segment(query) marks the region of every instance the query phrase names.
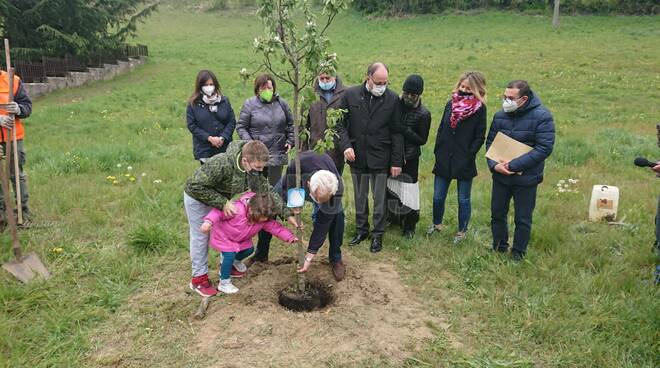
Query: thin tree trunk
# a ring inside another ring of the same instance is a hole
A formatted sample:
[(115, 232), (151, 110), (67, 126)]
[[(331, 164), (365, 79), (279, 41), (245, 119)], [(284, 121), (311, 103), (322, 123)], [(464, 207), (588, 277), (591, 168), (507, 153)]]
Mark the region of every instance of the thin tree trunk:
[(559, 26), (559, 14), (560, 4), (560, 0), (554, 0), (554, 7), (553, 20), (552, 25), (553, 23), (553, 28), (557, 29)]
[[(299, 77), (300, 71), (298, 66), (296, 66), (294, 72), (294, 96), (293, 100), (294, 112), (293, 110), (294, 118), (294, 139), (296, 152), (295, 159), (296, 187), (302, 187), (301, 178), (301, 167), (299, 154), (301, 146), (299, 135), (299, 121), (301, 115), (299, 109), (299, 97), (300, 93), (299, 86)], [(304, 266), (305, 258), (305, 253), (302, 240), (303, 233), (301, 228), (296, 228), (296, 235), (299, 240), (298, 243), (298, 265), (300, 269)], [(301, 294), (305, 291), (306, 285), (306, 279), (304, 273), (297, 273), (297, 278), (298, 290)], [(295, 214), (296, 222), (300, 225), (301, 218), (301, 214)]]

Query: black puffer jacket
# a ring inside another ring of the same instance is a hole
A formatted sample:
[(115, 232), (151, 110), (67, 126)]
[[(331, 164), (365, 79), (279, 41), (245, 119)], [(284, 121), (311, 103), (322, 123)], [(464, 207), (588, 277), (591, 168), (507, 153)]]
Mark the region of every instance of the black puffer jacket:
[(450, 121), (452, 106), (451, 99), (445, 107), (442, 119), (438, 128), (434, 150), (436, 161), (433, 171), (435, 175), (450, 179), (466, 180), (471, 179), (477, 175), (475, 159), (477, 154), (484, 142), (487, 123), (487, 110), (486, 105), (482, 105), (482, 107), (467, 119), (459, 121), (456, 128), (452, 129)]
[(555, 130), (553, 116), (542, 104), (538, 96), (533, 94), (528, 102), (514, 112), (508, 113), (501, 110), (495, 113), (489, 132), (486, 146), (487, 150), (492, 143), (497, 133), (501, 132), (506, 135), (533, 148), (530, 152), (510, 161), (508, 170), (522, 174), (508, 176), (495, 172), (494, 168), (497, 163), (493, 160), (487, 159), (488, 166), (493, 174), (493, 179), (506, 185), (519, 185), (524, 186), (535, 185), (543, 181), (544, 161), (552, 152), (555, 140)]
[(411, 160), (417, 158), (421, 155), (421, 146), (425, 145), (428, 139), (431, 121), (431, 112), (420, 102), (418, 106), (413, 108), (407, 107), (401, 100), (402, 118), (402, 122), (401, 131), (404, 137), (404, 156), (405, 160)]

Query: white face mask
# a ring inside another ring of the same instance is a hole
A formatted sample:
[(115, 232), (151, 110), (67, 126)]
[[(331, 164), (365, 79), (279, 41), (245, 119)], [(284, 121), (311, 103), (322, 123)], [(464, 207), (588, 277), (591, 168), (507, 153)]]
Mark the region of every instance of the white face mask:
[(211, 96), (214, 94), (215, 90), (215, 86), (213, 85), (205, 85), (202, 87), (202, 91), (205, 95), (210, 96)]
[(376, 85), (374, 84), (370, 92), (373, 96), (378, 97), (382, 96), (385, 92), (387, 88), (387, 86), (385, 85), (380, 85), (382, 86)]
[(518, 106), (516, 102), (513, 100), (508, 99), (504, 99), (502, 106), (504, 111), (507, 112), (512, 112), (516, 110), (517, 110)]

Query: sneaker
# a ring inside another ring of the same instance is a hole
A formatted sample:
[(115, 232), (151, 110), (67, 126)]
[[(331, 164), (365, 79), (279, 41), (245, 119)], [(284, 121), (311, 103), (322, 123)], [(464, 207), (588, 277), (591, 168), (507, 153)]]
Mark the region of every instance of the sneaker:
[[(21, 230), (22, 229), (29, 229), (31, 225), (31, 218), (30, 213), (28, 209), (23, 209), (22, 213), (23, 221), (20, 225), (18, 222), (18, 213), (16, 209), (14, 209), (14, 215), (16, 223), (17, 229)], [(6, 220), (3, 215), (3, 220), (7, 221)]]
[(216, 289), (214, 288), (208, 278), (207, 274), (201, 276), (193, 277), (189, 285), (189, 288), (198, 294), (203, 297), (208, 297), (215, 296), (217, 293)]
[(242, 278), (245, 274), (245, 272), (242, 272), (237, 269), (233, 264), (232, 267), (230, 274), (230, 277), (235, 278)]
[(413, 230), (407, 230), (403, 232), (402, 236), (408, 240), (413, 240), (414, 238), (415, 231)]
[(454, 236), (453, 243), (454, 245), (458, 245), (461, 241), (465, 239), (466, 235), (466, 233), (464, 232), (459, 232)]
[(508, 248), (502, 247), (497, 247), (495, 248), (491, 247), (490, 250), (491, 252), (496, 253), (501, 253), (503, 254), (508, 252)]
[(227, 294), (231, 294), (235, 293), (239, 291), (240, 290), (231, 283), (231, 279), (226, 279), (228, 280), (221, 280), (217, 290), (220, 292)]
[(657, 267), (656, 265), (655, 279), (655, 281), (654, 279), (656, 285), (660, 285), (660, 265), (658, 265)]
[(518, 251), (514, 250), (511, 253), (511, 257), (512, 261), (518, 263), (522, 261), (523, 261), (524, 255), (524, 254)]
[(430, 225), (429, 225), (426, 231), (427, 236), (428, 235), (432, 235), (435, 232), (439, 232), (443, 230), (445, 225), (441, 224), (438, 225), (432, 224)]
[(234, 261), (233, 263), (233, 267), (238, 271), (244, 273), (247, 271), (247, 266), (241, 261)]

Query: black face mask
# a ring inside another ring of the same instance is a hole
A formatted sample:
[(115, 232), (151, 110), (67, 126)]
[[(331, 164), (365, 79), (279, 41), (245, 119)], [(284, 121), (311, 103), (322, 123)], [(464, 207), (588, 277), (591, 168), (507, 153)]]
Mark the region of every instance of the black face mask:
[(459, 89), (458, 93), (459, 95), (464, 96), (470, 96), (474, 94), (470, 92), (468, 92), (460, 91)]
[(252, 169), (247, 171), (247, 174), (254, 177), (261, 175), (262, 172), (261, 171), (257, 171), (257, 170)]

